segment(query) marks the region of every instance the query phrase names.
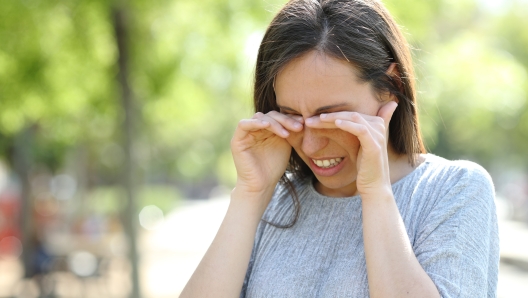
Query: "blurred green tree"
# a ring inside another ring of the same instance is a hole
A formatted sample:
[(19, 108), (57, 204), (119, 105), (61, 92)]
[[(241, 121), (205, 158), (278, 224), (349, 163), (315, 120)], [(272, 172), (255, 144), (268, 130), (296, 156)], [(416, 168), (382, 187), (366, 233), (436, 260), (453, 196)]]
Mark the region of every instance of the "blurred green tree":
[(511, 167), (526, 169), (528, 162), (522, 153), (527, 146), (528, 109), (526, 104), (528, 87), (527, 72), (528, 66), (525, 48), (528, 44), (528, 35), (521, 28), (527, 25), (528, 2), (520, 0), (500, 1), (471, 0), (453, 1), (447, 0), (426, 2), (413, 0), (393, 1), (384, 1), (409, 34), (409, 40), (414, 48), (415, 61), (419, 91), (419, 101), (422, 126), (427, 146), (431, 152), (451, 159), (466, 158), (476, 161), (488, 167), (498, 164), (504, 164), (501, 168)]
[[(253, 64), (257, 47), (266, 25), (284, 1), (208, 0), (204, 2), (159, 0), (153, 1), (136, 0), (127, 2), (130, 10), (130, 82), (136, 97), (137, 130), (135, 135), (134, 156), (147, 181), (179, 181), (182, 186), (208, 179), (229, 184), (234, 182), (234, 173), (230, 162), (229, 139), (238, 119), (251, 114), (251, 88)], [(111, 2), (99, 0), (59, 1), (19, 1), (5, 1), (0, 13), (0, 155), (10, 160), (16, 134), (32, 129), (31, 157), (35, 162), (44, 164), (53, 170), (60, 169), (73, 150), (79, 152), (76, 156), (85, 161), (89, 186), (117, 182), (123, 149), (116, 140), (123, 114), (116, 99), (120, 93), (115, 84), (117, 51), (111, 20)], [(414, 50), (420, 93), (422, 122), (428, 146), (434, 152), (450, 158), (467, 157), (488, 165), (494, 160), (507, 159), (516, 164), (526, 165), (522, 155), (528, 129), (528, 114), (526, 106), (527, 33), (519, 29), (526, 25), (527, 1), (511, 0), (495, 4), (482, 0), (431, 0), (385, 0), (386, 5), (401, 24)]]
[[(8, 161), (21, 177), (28, 177), (31, 165), (44, 165), (53, 172), (62, 171), (67, 165), (75, 164), (82, 188), (87, 190), (104, 185), (109, 186), (119, 184), (123, 165), (127, 160), (140, 169), (139, 184), (157, 183), (176, 184), (179, 188), (200, 189), (199, 185), (233, 184), (236, 178), (229, 148), (229, 141), (239, 118), (251, 116), (253, 69), (259, 43), (267, 24), (285, 0), (213, 0), (195, 1), (141, 0), (119, 1), (89, 0), (13, 0), (3, 2), (0, 11), (0, 157)], [(427, 146), (433, 153), (453, 159), (470, 158), (488, 167), (501, 164), (526, 170), (528, 166), (524, 151), (528, 146), (528, 31), (519, 29), (528, 27), (528, 2), (524, 0), (491, 1), (483, 0), (385, 0), (384, 2), (400, 24), (413, 48), (418, 81), (420, 114)], [(132, 114), (134, 122), (128, 150), (121, 140), (125, 115), (119, 99), (123, 92), (118, 83), (119, 54), (114, 27), (115, 3), (126, 4), (128, 57), (126, 78), (133, 96)], [(30, 197), (28, 181), (22, 183), (23, 197)], [(32, 225), (27, 219), (24, 230)], [(204, 192), (191, 195), (206, 197)]]

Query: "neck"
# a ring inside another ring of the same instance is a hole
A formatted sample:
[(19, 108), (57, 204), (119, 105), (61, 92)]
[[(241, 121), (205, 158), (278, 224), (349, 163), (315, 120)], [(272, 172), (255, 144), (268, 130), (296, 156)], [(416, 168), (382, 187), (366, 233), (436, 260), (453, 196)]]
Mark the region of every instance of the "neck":
[(422, 155), (418, 155), (416, 159), (417, 163), (413, 166), (409, 160), (408, 156), (405, 154), (397, 154), (393, 149), (390, 144), (388, 147), (388, 157), (390, 174), (390, 178), (391, 184), (393, 184), (401, 179), (413, 171), (418, 165), (422, 163), (425, 159)]

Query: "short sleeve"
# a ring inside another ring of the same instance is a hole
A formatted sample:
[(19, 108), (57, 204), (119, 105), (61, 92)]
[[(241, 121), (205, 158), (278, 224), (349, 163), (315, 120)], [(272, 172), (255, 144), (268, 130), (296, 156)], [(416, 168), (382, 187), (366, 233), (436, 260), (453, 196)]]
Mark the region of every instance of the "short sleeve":
[(470, 162), (458, 162), (458, 166), (448, 175), (448, 179), (443, 183), (441, 192), (429, 213), (423, 216), (413, 246), (415, 254), (419, 262), (435, 284), (442, 297), (496, 297), (496, 288), (498, 276), (499, 250), (498, 228), (494, 198), (494, 187), (490, 176), (482, 167)]

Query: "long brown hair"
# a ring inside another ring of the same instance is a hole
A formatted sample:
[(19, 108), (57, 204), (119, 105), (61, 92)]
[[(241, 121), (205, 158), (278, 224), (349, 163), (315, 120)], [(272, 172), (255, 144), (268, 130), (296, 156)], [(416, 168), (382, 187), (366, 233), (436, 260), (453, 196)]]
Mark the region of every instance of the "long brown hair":
[[(361, 81), (369, 83), (378, 95), (390, 93), (398, 98), (398, 107), (392, 116), (389, 128), (389, 142), (396, 154), (406, 154), (409, 161), (414, 166), (416, 153), (425, 153), (425, 149), (421, 138), (417, 112), (414, 74), (409, 46), (395, 21), (380, 1), (374, 0), (292, 0), (285, 5), (274, 18), (268, 27), (259, 48), (256, 65), (254, 88), (254, 101), (255, 111), (265, 113), (274, 110), (279, 111), (273, 86), (274, 78), (284, 66), (292, 60), (314, 50), (351, 63), (358, 71), (358, 76)], [(291, 179), (313, 176), (314, 175), (293, 149), (286, 173), (291, 173)], [(281, 227), (290, 227), (294, 225), (300, 212), (299, 200), (293, 184), (285, 173), (280, 180), (287, 188), (292, 195), (295, 207), (295, 217), (289, 225), (275, 225)], [(386, 72), (392, 62), (396, 64), (396, 75), (391, 76)]]

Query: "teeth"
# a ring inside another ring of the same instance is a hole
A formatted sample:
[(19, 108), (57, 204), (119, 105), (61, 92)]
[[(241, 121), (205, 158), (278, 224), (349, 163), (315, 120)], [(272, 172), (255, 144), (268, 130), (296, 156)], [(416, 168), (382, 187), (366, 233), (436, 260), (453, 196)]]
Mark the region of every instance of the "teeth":
[(342, 158), (334, 158), (336, 159), (322, 160), (318, 160), (312, 159), (315, 164), (319, 167), (324, 168), (328, 168), (333, 167), (339, 164), (342, 160)]

